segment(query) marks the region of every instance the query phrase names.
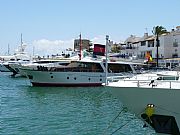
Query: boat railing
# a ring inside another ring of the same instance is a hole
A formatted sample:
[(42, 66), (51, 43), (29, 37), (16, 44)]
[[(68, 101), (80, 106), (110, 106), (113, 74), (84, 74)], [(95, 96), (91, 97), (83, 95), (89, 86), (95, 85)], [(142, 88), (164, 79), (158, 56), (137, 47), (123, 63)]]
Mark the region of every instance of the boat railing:
[(138, 79), (140, 80), (136, 79), (123, 79), (124, 82), (132, 82), (137, 85), (136, 86), (136, 87), (140, 87), (155, 88), (160, 88), (175, 89), (180, 89), (176, 86), (180, 86), (180, 81), (178, 80), (174, 80), (176, 79), (172, 80), (167, 80), (159, 79), (161, 80), (156, 79), (152, 80), (154, 79), (149, 80), (151, 79), (140, 79), (142, 80)]
[[(150, 80), (154, 78), (154, 77), (158, 77), (156, 76), (143, 76), (147, 78), (147, 80)], [(135, 75), (133, 76), (135, 80), (138, 80), (139, 76)]]
[(108, 82), (116, 82), (122, 79), (130, 78), (134, 75), (132, 73), (124, 72), (120, 73), (119, 73), (115, 75), (111, 75), (107, 77)]

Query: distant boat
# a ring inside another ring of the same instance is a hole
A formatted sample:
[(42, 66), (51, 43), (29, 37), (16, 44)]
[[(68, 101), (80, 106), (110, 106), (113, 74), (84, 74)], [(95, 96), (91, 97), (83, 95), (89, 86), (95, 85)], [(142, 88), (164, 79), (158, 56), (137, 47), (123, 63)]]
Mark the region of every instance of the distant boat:
[(141, 74), (135, 75), (132, 77), (118, 80), (118, 81), (109, 83), (106, 88), (112, 92), (112, 94), (119, 98), (124, 104), (126, 106), (132, 111), (139, 117), (141, 118), (154, 128), (156, 132), (161, 133), (171, 134), (178, 135), (180, 134), (179, 130), (180, 124), (180, 109), (179, 105), (180, 101), (180, 85), (179, 72), (175, 71), (164, 71), (162, 72), (158, 72)]
[(3, 72), (10, 72), (10, 70), (3, 65), (4, 61), (1, 61), (0, 64), (0, 71)]
[(12, 75), (10, 76), (14, 76), (13, 77), (17, 74), (19, 73), (19, 69), (17, 68), (22, 64), (26, 64), (30, 62), (29, 60), (19, 60), (17, 61), (8, 61), (3, 63), (3, 66), (7, 68), (11, 73), (12, 71)]
[(0, 64), (0, 71), (3, 72), (10, 71), (10, 70), (4, 66), (4, 64), (5, 62), (7, 66), (7, 62), (10, 61), (15, 61), (13, 62), (17, 61), (21, 61), (19, 60), (24, 61), (30, 61), (31, 59), (30, 55), (27, 53), (21, 50), (17, 50), (15, 54), (14, 55), (4, 56), (0, 56), (1, 61), (2, 60)]
[(0, 71), (2, 72), (4, 72), (11, 71), (6, 67), (4, 65), (5, 62), (7, 66), (7, 62), (9, 61), (13, 62), (11, 61), (21, 61), (19, 60), (24, 61), (30, 61), (31, 59), (30, 55), (26, 52), (25, 53), (25, 49), (27, 45), (25, 44), (23, 44), (22, 39), (22, 33), (21, 35), (21, 43), (18, 47), (18, 49), (16, 49), (14, 54), (12, 55), (6, 55), (0, 56), (0, 61), (1, 59), (0, 66)]

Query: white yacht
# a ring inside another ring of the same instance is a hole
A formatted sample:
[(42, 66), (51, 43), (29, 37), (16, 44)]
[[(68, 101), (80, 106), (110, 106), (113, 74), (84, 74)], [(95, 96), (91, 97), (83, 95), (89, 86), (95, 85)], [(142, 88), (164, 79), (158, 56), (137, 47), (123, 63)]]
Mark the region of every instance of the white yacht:
[[(105, 81), (105, 64), (106, 63), (101, 60), (89, 59), (84, 59), (77, 61), (73, 61), (68, 65), (67, 66), (55, 67), (47, 68), (47, 67), (36, 69), (22, 69), (27, 75), (31, 82), (33, 86), (101, 86)], [(136, 72), (132, 66), (134, 65), (132, 63), (116, 62), (108, 62), (108, 76), (113, 76), (125, 74), (129, 73), (134, 73)]]
[(22, 42), (22, 33), (21, 36), (21, 43), (15, 51), (16, 52), (12, 55), (8, 55), (0, 56), (1, 63), (0, 64), (0, 71), (3, 72), (7, 72), (11, 71), (11, 72), (13, 71), (9, 70), (10, 69), (6, 67), (9, 67), (4, 65), (8, 65), (8, 62), (13, 63), (19, 63), (21, 61), (29, 61), (31, 60), (31, 56), (26, 52), (25, 53), (25, 49), (27, 45)]
[(114, 83), (113, 81), (108, 84), (106, 88), (111, 91), (113, 95), (114, 95), (121, 100), (124, 104), (126, 106), (139, 117), (141, 118), (149, 124), (154, 128), (156, 132), (161, 133), (172, 134), (179, 135), (180, 119), (180, 108), (178, 103), (180, 103), (180, 85), (179, 72), (177, 71), (163, 71), (165, 72), (151, 73), (147, 73), (135, 75), (133, 77), (121, 79), (117, 81), (117, 79)]
[(4, 61), (0, 61), (0, 71), (3, 72), (10, 72), (10, 70), (8, 69), (3, 65)]
[(14, 77), (17, 73), (18, 74), (19, 73), (19, 69), (18, 69), (21, 64), (26, 64), (30, 62), (29, 60), (20, 60), (16, 61), (8, 61), (3, 63), (2, 65), (11, 72), (12, 72), (12, 75), (10, 75)]

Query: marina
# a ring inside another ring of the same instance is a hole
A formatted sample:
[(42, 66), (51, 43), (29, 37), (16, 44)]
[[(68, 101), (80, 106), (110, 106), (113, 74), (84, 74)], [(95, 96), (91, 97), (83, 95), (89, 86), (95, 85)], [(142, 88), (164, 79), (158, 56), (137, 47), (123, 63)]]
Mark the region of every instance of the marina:
[(0, 72), (0, 100), (1, 104), (0, 127), (0, 134), (5, 135), (13, 134), (22, 135), (26, 134), (29, 135), (35, 134), (39, 135), (60, 134), (64, 135), (71, 134), (80, 135), (89, 134), (93, 135), (100, 134), (104, 135), (105, 134), (109, 135), (115, 132), (114, 134), (135, 135), (133, 134), (144, 135), (152, 135), (156, 132), (149, 127), (145, 128), (142, 127), (144, 123), (132, 113), (128, 112), (128, 109), (126, 108), (122, 111), (123, 104), (117, 99), (112, 96), (108, 91), (104, 91), (104, 87), (61, 87), (31, 87), (28, 82), (26, 78), (16, 77), (18, 78), (10, 78), (11, 73), (6, 73)]
[[(127, 123), (122, 125), (118, 128), (114, 129), (111, 125), (118, 118), (122, 115), (127, 112), (131, 115), (135, 114), (134, 118), (140, 121), (142, 130), (147, 128), (157, 133), (179, 135), (180, 120), (179, 109), (175, 104), (179, 102), (180, 74), (178, 70), (179, 64), (177, 63), (174, 72), (172, 68), (168, 68), (161, 66), (159, 68), (156, 61), (156, 67), (151, 63), (152, 59), (150, 54), (148, 51), (146, 57), (148, 61), (141, 61), (140, 63), (134, 62), (139, 59), (127, 61), (127, 58), (123, 59), (120, 61), (110, 58), (109, 59), (108, 48), (110, 42), (108, 34), (106, 37), (106, 45), (94, 44), (94, 49), (92, 53), (86, 53), (89, 55), (84, 55), (85, 51), (74, 52), (76, 59), (70, 57), (66, 58), (66, 54), (59, 59), (48, 58), (29, 61), (18, 60), (12, 61), (6, 61), (1, 64), (14, 74), (9, 75), (9, 79), (19, 79), (23, 76), (26, 82), (26, 88), (30, 89), (34, 89), (38, 88), (46, 91), (50, 91), (54, 89), (69, 91), (77, 91), (81, 93), (81, 90), (95, 93), (99, 91), (100, 92), (97, 98), (101, 98), (105, 94), (109, 94), (109, 96), (117, 100), (121, 106), (119, 113), (116, 115), (102, 132), (103, 135), (111, 129), (111, 134), (115, 134), (116, 132), (120, 132), (123, 127), (130, 124), (131, 120), (127, 121)], [(7, 73), (2, 72), (2, 76), (7, 77)], [(81, 34), (79, 47), (81, 48)], [(115, 127), (120, 125), (116, 123)], [(169, 98), (172, 100), (167, 100)]]
[(143, 1), (132, 1), (128, 0), (124, 1), (115, 0), (111, 1), (96, 0), (86, 1), (79, 0), (75, 1), (55, 1), (33, 0), (29, 1), (11, 0), (1, 1), (0, 8), (0, 14), (1, 18), (0, 25), (0, 135), (180, 135), (180, 31), (180, 17), (178, 12), (180, 1), (176, 0), (168, 1), (159, 0)]

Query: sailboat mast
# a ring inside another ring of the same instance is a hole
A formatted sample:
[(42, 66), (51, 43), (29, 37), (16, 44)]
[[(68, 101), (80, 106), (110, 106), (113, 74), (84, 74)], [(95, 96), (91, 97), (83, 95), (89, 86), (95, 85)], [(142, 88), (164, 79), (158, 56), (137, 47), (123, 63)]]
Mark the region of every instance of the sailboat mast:
[(22, 47), (23, 42), (22, 39), (22, 32), (21, 34), (21, 49)]

